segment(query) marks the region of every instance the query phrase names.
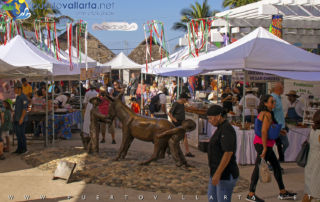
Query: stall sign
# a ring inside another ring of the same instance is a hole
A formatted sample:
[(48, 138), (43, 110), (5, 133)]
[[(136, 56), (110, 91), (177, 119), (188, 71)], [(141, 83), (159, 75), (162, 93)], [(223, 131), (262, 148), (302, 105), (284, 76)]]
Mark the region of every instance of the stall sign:
[[(246, 71), (247, 73), (247, 82), (259, 83), (272, 82), (279, 82), (281, 81), (281, 77), (271, 74), (264, 73), (260, 72), (252, 71)], [(244, 72), (240, 71), (233, 71), (232, 76), (232, 80), (235, 82), (239, 81), (243, 81), (244, 79)]]
[(320, 86), (320, 82), (311, 82), (305, 81), (293, 80), (285, 79), (284, 84), (284, 90), (286, 95), (290, 90), (294, 90), (296, 91), (298, 95), (312, 95), (316, 97), (320, 97), (320, 92), (319, 88)]
[(233, 71), (232, 74), (232, 81), (236, 82), (241, 81), (245, 80), (244, 79), (244, 73), (241, 71)]
[(282, 79), (278, 76), (271, 74), (264, 73), (260, 72), (252, 71), (247, 71), (247, 81), (250, 82), (258, 83), (273, 82), (280, 82), (281, 80)]
[(99, 77), (99, 75), (98, 71), (95, 70), (95, 68), (88, 68), (87, 72), (85, 68), (81, 68), (80, 76), (80, 80), (95, 79)]

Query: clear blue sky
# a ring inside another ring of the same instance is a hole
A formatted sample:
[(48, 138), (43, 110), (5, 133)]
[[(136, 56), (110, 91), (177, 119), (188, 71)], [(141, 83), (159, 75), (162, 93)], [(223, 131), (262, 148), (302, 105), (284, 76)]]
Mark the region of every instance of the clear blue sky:
[[(180, 13), (183, 8), (187, 8), (196, 1), (194, 0), (49, 0), (50, 3), (59, 8), (62, 14), (71, 16), (75, 19), (81, 19), (87, 21), (89, 25), (89, 32), (99, 39), (100, 41), (111, 49), (121, 49), (125, 48), (124, 40), (128, 43), (127, 48), (135, 48), (144, 38), (143, 23), (154, 19), (162, 21), (164, 24), (166, 39), (169, 40), (183, 35), (183, 32), (179, 31), (175, 31), (171, 29), (174, 23), (175, 22), (180, 20)], [(130, 32), (112, 31), (95, 31), (91, 29), (93, 23), (101, 23), (104, 22), (127, 22), (131, 23), (133, 22), (137, 23), (139, 27), (137, 31)], [(86, 9), (72, 9), (70, 4), (75, 5), (74, 2), (82, 3), (87, 5), (93, 7), (93, 2), (98, 6), (102, 3), (107, 8), (103, 9), (94, 8)], [(223, 10), (222, 5), (222, 0), (207, 0), (212, 9)], [(171, 50), (178, 43), (178, 39), (170, 41), (169, 45)], [(123, 52), (128, 54), (132, 49)], [(120, 51), (113, 50), (113, 52), (117, 53)], [(71, 8), (64, 8), (65, 5)], [(31, 0), (27, 0), (28, 4)], [(202, 3), (203, 0), (198, 1)], [(101, 14), (99, 15), (92, 15), (94, 14)]]

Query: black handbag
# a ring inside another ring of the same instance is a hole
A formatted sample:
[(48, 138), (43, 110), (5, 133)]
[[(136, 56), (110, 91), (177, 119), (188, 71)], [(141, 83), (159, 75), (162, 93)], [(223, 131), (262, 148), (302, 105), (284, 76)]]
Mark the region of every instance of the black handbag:
[(308, 141), (305, 141), (302, 145), (302, 147), (300, 151), (297, 156), (296, 161), (297, 165), (301, 167), (305, 167), (307, 163), (308, 153), (309, 153), (310, 145)]

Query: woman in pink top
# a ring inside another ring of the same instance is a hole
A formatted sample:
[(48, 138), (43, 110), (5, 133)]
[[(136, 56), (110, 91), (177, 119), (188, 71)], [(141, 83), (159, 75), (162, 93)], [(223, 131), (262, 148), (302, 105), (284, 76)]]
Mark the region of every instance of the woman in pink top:
[[(110, 102), (109, 101), (106, 97), (107, 92), (105, 87), (101, 87), (100, 90), (99, 97), (101, 100), (101, 102), (99, 106), (99, 112), (102, 114), (107, 116), (108, 115), (109, 107)], [(108, 131), (110, 134), (111, 132), (112, 140), (112, 144), (115, 144), (115, 133), (114, 128), (112, 123), (108, 124)], [(106, 126), (107, 124), (105, 123), (101, 123), (101, 129), (102, 139), (100, 143), (105, 143)]]
[(268, 132), (271, 125), (276, 122), (272, 111), (275, 107), (275, 101), (271, 95), (265, 95), (261, 98), (258, 110), (259, 114), (257, 118), (262, 122), (261, 137), (255, 135), (254, 144), (257, 154), (256, 162), (255, 167), (252, 174), (250, 187), (250, 191), (246, 199), (248, 201), (256, 201), (261, 202), (265, 201), (255, 195), (256, 188), (259, 177), (259, 166), (262, 158), (270, 163), (273, 169), (275, 178), (277, 182), (280, 192), (278, 199), (282, 200), (295, 199), (297, 193), (291, 193), (286, 190), (283, 182), (281, 170), (279, 162), (273, 150), (273, 147), (275, 143), (275, 140), (268, 140)]

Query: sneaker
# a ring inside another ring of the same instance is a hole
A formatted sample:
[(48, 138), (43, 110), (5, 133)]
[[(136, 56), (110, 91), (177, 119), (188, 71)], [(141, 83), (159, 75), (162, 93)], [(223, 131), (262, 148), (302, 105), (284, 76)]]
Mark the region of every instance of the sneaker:
[(195, 157), (195, 155), (194, 155), (190, 152), (189, 152), (184, 156), (191, 157)]
[(28, 154), (29, 152), (30, 151), (26, 150), (20, 153), (21, 154)]
[(279, 200), (296, 200), (297, 197), (295, 196), (298, 194), (294, 193), (293, 193), (286, 191), (286, 193), (282, 194), (280, 193), (278, 197)]
[(247, 194), (246, 200), (252, 202), (264, 202), (264, 200), (260, 198), (255, 195), (252, 196), (248, 195)]
[(99, 142), (101, 143), (105, 143), (105, 139), (103, 139)]
[(112, 144), (116, 144), (116, 141), (114, 140), (112, 140)]

